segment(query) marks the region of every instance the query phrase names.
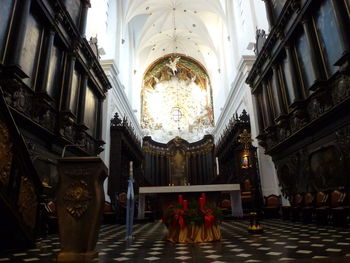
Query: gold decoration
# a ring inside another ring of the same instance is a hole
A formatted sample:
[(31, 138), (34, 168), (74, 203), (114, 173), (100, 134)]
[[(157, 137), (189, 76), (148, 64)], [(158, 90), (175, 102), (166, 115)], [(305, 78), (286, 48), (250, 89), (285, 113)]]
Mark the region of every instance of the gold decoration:
[(4, 122), (0, 121), (0, 181), (5, 187), (8, 185), (11, 167), (13, 156), (12, 144), (10, 136), (8, 127), (7, 126)]
[(244, 150), (249, 150), (250, 148), (250, 146), (253, 141), (251, 138), (251, 134), (246, 130), (248, 129), (244, 129), (242, 133), (239, 136), (240, 139), (237, 141), (243, 144)]
[(18, 202), (18, 209), (20, 213), (25, 224), (32, 229), (34, 229), (36, 225), (37, 207), (38, 200), (36, 195), (35, 188), (33, 183), (30, 179), (26, 177), (22, 177), (20, 186)]
[(74, 217), (78, 219), (85, 213), (92, 198), (87, 188), (87, 184), (84, 180), (80, 180), (79, 182), (72, 183), (68, 188), (65, 195), (63, 199), (65, 203), (67, 211)]

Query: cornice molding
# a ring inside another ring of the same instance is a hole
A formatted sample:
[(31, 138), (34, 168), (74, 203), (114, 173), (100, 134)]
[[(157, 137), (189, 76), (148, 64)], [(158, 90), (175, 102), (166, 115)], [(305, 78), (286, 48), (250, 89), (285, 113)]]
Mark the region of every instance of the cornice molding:
[(225, 128), (234, 113), (234, 109), (239, 105), (240, 101), (237, 101), (237, 99), (241, 93), (245, 91), (244, 87), (249, 88), (248, 84), (245, 84), (245, 80), (249, 73), (256, 59), (255, 55), (243, 55), (240, 60), (238, 67), (238, 72), (234, 80), (231, 85), (231, 88), (227, 97), (227, 99), (219, 117), (215, 127), (213, 131), (214, 140), (216, 142)]
[[(113, 98), (112, 99), (116, 105), (117, 108), (121, 110), (118, 112), (121, 116), (125, 115), (131, 123), (135, 130), (136, 135), (142, 140), (143, 134), (140, 125), (133, 111), (129, 101), (122, 85), (118, 77), (119, 71), (114, 60), (101, 60), (100, 62), (103, 69), (105, 73), (110, 80), (113, 88), (109, 91)], [(109, 116), (113, 116), (114, 113), (110, 113)]]

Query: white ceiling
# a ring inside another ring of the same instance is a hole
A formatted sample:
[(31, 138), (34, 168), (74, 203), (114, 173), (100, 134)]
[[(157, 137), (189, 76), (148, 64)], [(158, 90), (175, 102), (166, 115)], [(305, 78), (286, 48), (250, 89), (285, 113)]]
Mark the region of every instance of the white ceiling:
[(134, 36), (135, 60), (139, 70), (143, 71), (153, 62), (159, 58), (170, 53), (181, 53), (192, 57), (196, 59), (206, 67), (210, 75), (210, 70), (217, 70), (220, 63), (220, 53), (221, 41), (226, 33), (225, 24), (225, 15), (221, 4), (219, 0), (129, 0), (126, 12), (125, 21)]

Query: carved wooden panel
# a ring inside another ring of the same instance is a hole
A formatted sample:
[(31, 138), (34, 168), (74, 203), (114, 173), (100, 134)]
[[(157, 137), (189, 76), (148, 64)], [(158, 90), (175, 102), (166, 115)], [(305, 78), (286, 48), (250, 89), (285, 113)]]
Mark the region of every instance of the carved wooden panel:
[(26, 79), (25, 78), (24, 82), (31, 87), (34, 83), (35, 79), (35, 75), (37, 70), (38, 61), (41, 48), (42, 40), (43, 27), (42, 25), (33, 14), (30, 14), (27, 21), (25, 38), (21, 52), (20, 65), (25, 73), (30, 77)]
[(8, 29), (10, 24), (10, 20), (12, 15), (12, 11), (14, 2), (13, 0), (1, 0), (0, 17), (0, 62), (2, 61), (3, 53), (6, 41)]
[(0, 120), (0, 186), (5, 187), (7, 187), (9, 182), (10, 175), (13, 156), (13, 154), (11, 138), (9, 130), (6, 124)]

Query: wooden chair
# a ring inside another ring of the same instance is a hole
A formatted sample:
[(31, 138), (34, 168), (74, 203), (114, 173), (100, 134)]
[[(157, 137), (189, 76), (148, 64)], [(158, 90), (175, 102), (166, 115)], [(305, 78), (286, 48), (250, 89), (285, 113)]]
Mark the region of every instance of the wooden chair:
[(225, 215), (230, 215), (231, 213), (231, 201), (229, 199), (225, 199), (220, 202), (220, 206), (219, 206), (224, 216)]
[(329, 210), (330, 216), (332, 223), (336, 226), (340, 226), (345, 227), (347, 224), (348, 205), (346, 204), (349, 200), (349, 194), (347, 194), (338, 190), (333, 190), (330, 195), (330, 206)]
[(253, 208), (253, 198), (254, 200), (253, 191), (253, 187), (251, 182), (250, 179), (245, 179), (242, 185), (242, 187), (241, 196), (243, 208), (245, 211), (246, 212), (251, 211)]
[(293, 221), (298, 221), (300, 218), (300, 212), (302, 204), (303, 198), (303, 196), (302, 195), (298, 193), (293, 197), (290, 208), (289, 207), (289, 212), (290, 216)]
[(314, 199), (314, 195), (311, 193), (309, 192), (304, 195), (302, 204), (301, 211), (302, 221), (305, 223), (311, 223), (312, 221), (312, 214), (314, 206), (313, 205)]
[(267, 218), (277, 218), (281, 215), (279, 213), (281, 206), (281, 196), (277, 196), (277, 195), (272, 194), (264, 198), (265, 200), (265, 204), (263, 208), (264, 214), (264, 216)]
[(103, 218), (103, 223), (106, 224), (112, 224), (116, 223), (116, 221), (117, 217), (116, 212), (114, 208), (110, 202), (105, 201), (104, 207)]
[(327, 194), (323, 192), (318, 192), (316, 195), (315, 199), (314, 212), (317, 224), (327, 224), (328, 222), (329, 207), (328, 202), (328, 194)]
[(47, 217), (48, 221), (47, 222), (48, 230), (48, 234), (57, 234), (58, 232), (58, 221), (56, 207), (56, 203), (53, 201), (51, 201), (46, 204)]

